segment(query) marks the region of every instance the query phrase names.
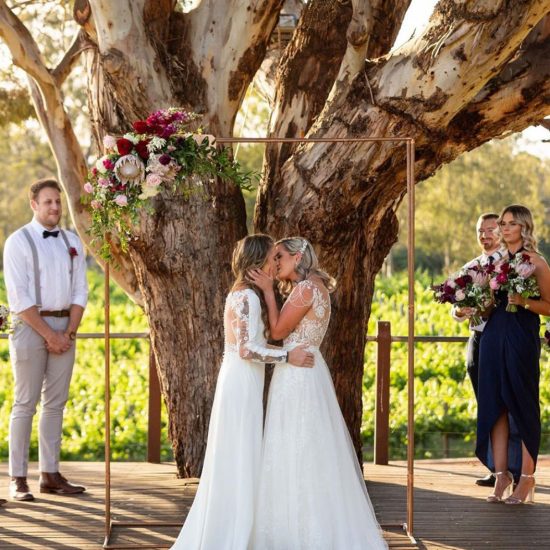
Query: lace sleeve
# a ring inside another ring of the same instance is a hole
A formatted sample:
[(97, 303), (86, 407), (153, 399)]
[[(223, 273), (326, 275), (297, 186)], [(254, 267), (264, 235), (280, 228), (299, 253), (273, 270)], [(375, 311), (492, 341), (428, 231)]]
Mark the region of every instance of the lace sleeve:
[(261, 363), (282, 363), (286, 362), (287, 352), (281, 348), (271, 349), (256, 342), (255, 339), (260, 326), (261, 308), (259, 301), (256, 296), (244, 291), (233, 303), (234, 318), (232, 322), (233, 326), (233, 330), (237, 341), (237, 346), (240, 357), (246, 360)]
[(309, 309), (312, 305), (314, 300), (314, 296), (315, 284), (311, 281), (306, 279), (298, 283), (292, 291), (288, 299), (288, 303), (293, 306), (299, 308), (304, 308)]

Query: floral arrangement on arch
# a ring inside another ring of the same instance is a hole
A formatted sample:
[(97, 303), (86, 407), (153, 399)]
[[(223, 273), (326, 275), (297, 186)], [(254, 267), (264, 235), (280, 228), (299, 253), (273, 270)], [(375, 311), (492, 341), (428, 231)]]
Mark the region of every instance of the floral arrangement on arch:
[[(540, 293), (537, 281), (533, 274), (536, 266), (532, 263), (529, 254), (522, 253), (509, 260), (497, 264), (493, 272), (489, 283), (492, 290), (496, 291), (500, 290), (505, 291), (509, 294), (519, 294), (524, 298), (528, 298), (540, 296)], [(517, 306), (514, 304), (508, 304), (506, 308), (507, 312), (517, 312)]]
[(478, 260), (469, 264), (457, 272), (446, 279), (443, 283), (431, 286), (434, 296), (434, 300), (439, 303), (449, 303), (461, 308), (466, 307), (476, 308), (477, 314), (471, 317), (471, 322), (474, 326), (482, 323), (481, 313), (491, 305), (493, 300), (489, 283), (490, 275), (486, 268), (481, 265)]
[(107, 261), (111, 256), (111, 249), (106, 234), (117, 234), (122, 250), (126, 251), (132, 235), (132, 227), (136, 224), (140, 210), (151, 205), (150, 200), (164, 190), (179, 191), (185, 199), (196, 192), (204, 194), (203, 179), (213, 180), (218, 177), (231, 182), (243, 189), (251, 189), (251, 174), (244, 172), (236, 161), (231, 157), (229, 149), (216, 147), (214, 137), (203, 134), (201, 130), (192, 134), (188, 129), (189, 125), (198, 119), (200, 115), (180, 109), (170, 108), (153, 112), (146, 120), (139, 120), (133, 123), (133, 131), (119, 138), (107, 134), (103, 140), (105, 154), (98, 159), (90, 172), (84, 187), (85, 195), (84, 200), (89, 206), (91, 213), (91, 233), (94, 241), (101, 241), (100, 254)]

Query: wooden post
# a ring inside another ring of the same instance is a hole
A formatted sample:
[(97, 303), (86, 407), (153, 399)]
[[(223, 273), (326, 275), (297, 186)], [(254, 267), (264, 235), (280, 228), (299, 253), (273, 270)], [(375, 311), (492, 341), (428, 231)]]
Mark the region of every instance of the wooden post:
[(391, 323), (384, 321), (377, 322), (377, 361), (376, 384), (375, 448), (374, 459), (375, 464), (388, 465), (389, 427), (389, 399), (390, 377), (391, 332)]
[(147, 461), (151, 463), (160, 463), (161, 433), (161, 399), (160, 386), (156, 366), (155, 356), (150, 345), (149, 362), (149, 387), (148, 410), (148, 430), (147, 453)]

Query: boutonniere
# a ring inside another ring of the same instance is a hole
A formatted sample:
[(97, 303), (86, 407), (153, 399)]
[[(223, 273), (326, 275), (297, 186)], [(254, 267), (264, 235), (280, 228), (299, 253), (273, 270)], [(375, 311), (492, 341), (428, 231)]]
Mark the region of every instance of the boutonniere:
[(71, 258), (78, 256), (78, 252), (76, 248), (74, 247), (70, 247), (69, 250), (69, 254)]

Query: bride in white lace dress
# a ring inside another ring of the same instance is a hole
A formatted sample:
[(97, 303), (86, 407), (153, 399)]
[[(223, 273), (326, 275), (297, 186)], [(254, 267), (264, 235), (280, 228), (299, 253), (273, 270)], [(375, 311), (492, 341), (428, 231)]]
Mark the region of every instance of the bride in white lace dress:
[(210, 421), (206, 453), (200, 482), (195, 498), (184, 525), (172, 548), (180, 550), (246, 550), (251, 535), (259, 472), (262, 435), (264, 371), (265, 363), (288, 363), (309, 367), (313, 366), (313, 353), (305, 351), (304, 346), (289, 351), (267, 345), (259, 291), (244, 280), (249, 269), (259, 269), (268, 275), (273, 269), (274, 242), (268, 235), (253, 235), (238, 242), (233, 254), (232, 266), (236, 281), (227, 297), (224, 315), (225, 344), (223, 361), (220, 368)]
[(330, 292), (334, 287), (334, 280), (319, 268), (313, 247), (303, 238), (288, 238), (278, 242), (276, 247), (277, 277), (282, 283), (283, 294), (289, 295), (279, 314), (270, 280), (265, 274), (254, 272), (249, 275), (263, 291), (268, 308), (271, 337), (284, 339), (285, 349), (306, 343), (316, 359), (313, 369), (293, 369), (283, 362), (276, 365), (270, 387), (264, 434), (260, 480), (251, 550), (371, 550), (387, 548), (372, 508), (350, 436), (339, 407), (329, 370), (319, 349), (330, 320)]

